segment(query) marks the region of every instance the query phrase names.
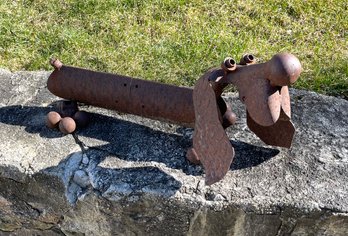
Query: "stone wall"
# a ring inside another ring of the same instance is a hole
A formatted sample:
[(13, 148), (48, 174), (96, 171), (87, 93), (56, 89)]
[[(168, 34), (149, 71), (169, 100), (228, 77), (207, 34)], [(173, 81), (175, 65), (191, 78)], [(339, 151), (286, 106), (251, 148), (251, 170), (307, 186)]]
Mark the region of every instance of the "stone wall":
[(13, 73), (0, 69), (0, 235), (348, 235), (348, 101), (299, 90), (291, 90), (293, 118), (297, 131), (291, 150), (264, 145), (246, 126), (244, 107), (233, 93), (226, 95), (225, 100), (231, 104), (238, 117), (237, 124), (227, 130), (236, 153), (231, 169), (223, 180), (211, 186), (204, 186), (204, 170), (199, 166), (192, 165), (185, 160), (185, 151), (191, 144), (192, 129), (92, 107), (84, 106), (80, 108), (92, 112), (92, 124), (73, 135), (65, 135), (44, 126), (45, 117), (58, 99), (48, 92), (45, 82), (50, 72), (21, 72)]

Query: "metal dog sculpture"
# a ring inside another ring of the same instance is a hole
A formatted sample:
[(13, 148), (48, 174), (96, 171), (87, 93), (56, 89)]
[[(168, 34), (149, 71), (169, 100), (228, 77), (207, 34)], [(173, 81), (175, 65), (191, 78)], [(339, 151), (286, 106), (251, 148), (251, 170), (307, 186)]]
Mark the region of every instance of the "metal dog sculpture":
[(230, 168), (234, 155), (234, 150), (224, 130), (235, 123), (236, 117), (229, 105), (225, 103), (221, 96), (224, 89), (227, 85), (232, 84), (236, 86), (239, 92), (240, 100), (245, 104), (247, 112), (247, 126), (266, 144), (290, 148), (295, 130), (290, 118), (290, 98), (288, 90), (288, 86), (296, 81), (301, 72), (301, 65), (298, 59), (291, 54), (283, 53), (274, 55), (267, 63), (255, 64), (254, 55), (248, 54), (244, 55), (238, 65), (234, 59), (226, 58), (220, 68), (210, 69), (198, 80), (193, 88), (181, 87), (127, 77), (113, 74), (97, 72), (64, 65), (58, 60), (51, 60), (51, 64), (55, 69), (49, 77), (47, 84), (50, 91), (57, 96), (69, 100), (159, 120), (175, 123), (194, 128), (192, 148), (189, 149), (186, 156), (191, 162), (200, 163), (204, 166), (206, 175), (205, 180), (206, 184), (210, 185), (222, 179)]

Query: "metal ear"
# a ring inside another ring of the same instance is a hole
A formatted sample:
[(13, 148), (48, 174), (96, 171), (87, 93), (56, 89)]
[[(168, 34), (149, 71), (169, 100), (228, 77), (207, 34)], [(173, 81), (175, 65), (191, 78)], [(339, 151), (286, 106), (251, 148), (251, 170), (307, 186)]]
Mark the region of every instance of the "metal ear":
[(193, 138), (193, 148), (189, 150), (188, 157), (198, 159), (204, 167), (206, 176), (205, 181), (208, 186), (222, 179), (230, 168), (234, 155), (235, 155), (234, 150), (224, 129), (219, 118), (220, 111), (217, 102), (215, 93), (209, 81), (210, 72), (209, 72), (196, 82), (193, 92), (193, 100), (195, 116), (195, 122)]

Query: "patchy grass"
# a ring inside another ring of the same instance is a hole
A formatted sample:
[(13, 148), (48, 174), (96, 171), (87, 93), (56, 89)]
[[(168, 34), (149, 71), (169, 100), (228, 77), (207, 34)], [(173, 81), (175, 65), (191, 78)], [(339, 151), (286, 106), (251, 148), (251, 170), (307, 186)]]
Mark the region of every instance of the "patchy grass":
[(304, 69), (302, 75), (294, 87), (312, 90), (326, 94), (348, 97), (348, 42), (347, 38), (348, 20), (348, 1), (338, 0), (317, 1), (313, 0), (292, 0), (234, 1), (230, 3), (220, 0), (211, 1), (195, 0), (155, 0), (149, 1), (127, 0), (67, 0), (57, 1), (29, 0), (24, 1), (2, 0), (0, 4), (0, 67), (16, 70), (32, 70), (51, 69), (48, 63), (49, 57), (56, 56), (64, 63), (96, 70), (112, 72), (152, 80), (191, 86), (205, 70), (212, 66), (217, 66), (227, 56), (232, 56), (237, 59), (245, 52), (253, 53), (261, 62), (270, 59), (273, 54), (280, 52), (290, 52), (299, 57)]

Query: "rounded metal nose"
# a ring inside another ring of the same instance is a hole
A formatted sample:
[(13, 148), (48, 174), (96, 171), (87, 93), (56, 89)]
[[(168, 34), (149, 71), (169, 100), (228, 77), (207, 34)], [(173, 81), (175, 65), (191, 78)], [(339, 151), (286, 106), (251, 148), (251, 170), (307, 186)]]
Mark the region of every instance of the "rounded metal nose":
[(281, 53), (274, 56), (273, 56), (271, 60), (267, 63), (269, 72), (269, 76), (268, 78), (270, 81), (272, 86), (286, 86), (291, 84), (295, 82), (298, 78), (301, 72), (302, 68), (301, 64), (297, 57), (291, 54), (287, 53)]

